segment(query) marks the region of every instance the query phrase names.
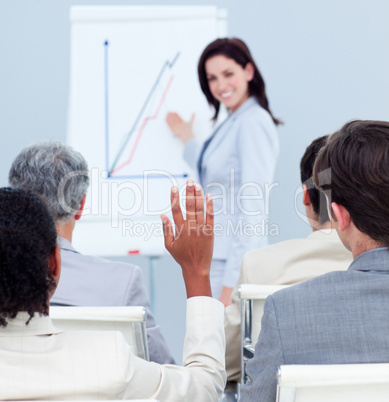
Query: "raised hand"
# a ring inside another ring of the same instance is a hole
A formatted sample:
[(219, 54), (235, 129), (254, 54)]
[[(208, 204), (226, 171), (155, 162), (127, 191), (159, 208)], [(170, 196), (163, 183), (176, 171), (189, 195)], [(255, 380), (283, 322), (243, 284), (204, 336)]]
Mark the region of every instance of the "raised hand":
[(186, 219), (184, 219), (181, 211), (178, 188), (174, 186), (171, 191), (171, 205), (174, 224), (175, 228), (165, 215), (161, 215), (164, 231), (165, 247), (181, 267), (185, 283), (188, 298), (195, 296), (212, 296), (209, 277), (213, 250), (214, 233), (213, 228), (214, 223), (213, 210), (213, 203), (210, 193), (206, 198), (206, 218), (204, 218), (204, 207), (202, 190), (199, 184), (194, 185), (191, 179), (187, 181), (186, 192)]
[(169, 127), (174, 134), (185, 144), (190, 140), (195, 137), (193, 131), (193, 125), (195, 114), (192, 114), (190, 121), (188, 122), (182, 119), (180, 115), (170, 112), (172, 113), (168, 113), (165, 119)]

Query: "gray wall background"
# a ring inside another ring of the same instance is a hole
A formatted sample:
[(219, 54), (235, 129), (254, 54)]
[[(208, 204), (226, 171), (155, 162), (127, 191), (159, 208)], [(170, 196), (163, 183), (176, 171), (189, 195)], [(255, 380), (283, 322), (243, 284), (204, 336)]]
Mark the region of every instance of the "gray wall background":
[[(385, 0), (294, 0), (222, 0), (190, 2), (184, 1), (168, 1), (172, 5), (216, 5), (229, 11), (229, 36), (238, 36), (248, 44), (264, 76), (273, 112), (286, 123), (279, 130), (281, 148), (275, 180), (280, 185), (272, 191), (270, 223), (279, 226), (279, 235), (270, 240), (274, 242), (309, 234), (309, 228), (297, 215), (294, 205), (295, 192), (299, 185), (299, 160), (306, 147), (314, 138), (332, 132), (352, 118), (389, 120), (389, 3)], [(0, 0), (0, 186), (7, 185), (7, 172), (13, 159), (23, 146), (40, 139), (56, 139), (64, 141), (66, 133), (69, 77), (69, 6), (74, 5), (135, 5), (143, 2), (117, 0), (113, 2), (99, 0), (87, 1), (65, 0)], [(169, 257), (163, 257), (157, 264), (156, 274), (155, 313), (176, 356), (180, 360), (184, 326), (185, 294), (178, 267)], [(146, 258), (134, 259), (144, 267), (146, 281), (150, 277)], [(165, 5), (166, 1), (148, 0), (149, 5)]]

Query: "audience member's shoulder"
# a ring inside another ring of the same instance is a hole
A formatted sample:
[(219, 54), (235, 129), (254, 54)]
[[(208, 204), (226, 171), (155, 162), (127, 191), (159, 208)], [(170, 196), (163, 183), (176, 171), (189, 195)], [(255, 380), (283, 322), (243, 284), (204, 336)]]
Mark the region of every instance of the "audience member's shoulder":
[(104, 350), (103, 359), (109, 357), (114, 360), (117, 358), (118, 351), (122, 354), (125, 349), (130, 355), (130, 347), (126, 341), (121, 331), (98, 331), (76, 330), (68, 330), (70, 331), (65, 331), (59, 334), (61, 336), (65, 336), (67, 344), (69, 345), (73, 354), (80, 354), (84, 360), (89, 353), (91, 357), (96, 353), (100, 353), (102, 346)]
[(83, 256), (83, 254), (81, 258), (85, 258), (85, 263), (91, 264), (92, 267), (100, 272), (101, 275), (119, 277), (124, 281), (128, 280), (135, 281), (144, 280), (140, 278), (144, 277), (143, 276), (141, 268), (137, 265), (125, 262), (120, 261), (116, 261), (105, 258), (94, 256)]
[(328, 289), (334, 289), (338, 287), (347, 277), (349, 275), (349, 271), (333, 271), (327, 273), (305, 281), (298, 284), (293, 285), (285, 289), (278, 291), (271, 296), (275, 302), (284, 301), (295, 298), (299, 294), (306, 293), (310, 293), (314, 295), (318, 295), (322, 290), (328, 293)]
[(63, 264), (67, 262), (67, 259), (78, 266), (90, 267), (91, 269), (109, 272), (112, 273), (116, 272), (116, 273), (120, 272), (128, 275), (141, 274), (141, 269), (139, 266), (126, 262), (121, 261), (117, 261), (97, 256), (85, 255), (77, 251), (71, 244), (71, 243), (63, 239), (59, 239), (59, 243), (61, 247), (61, 252)]
[(306, 238), (295, 238), (297, 239), (292, 239), (272, 244), (264, 247), (249, 251), (245, 253), (244, 258), (248, 260), (256, 260), (262, 257), (273, 256), (275, 257), (281, 255), (283, 250), (292, 250), (297, 248), (295, 247), (299, 247), (306, 242)]
[(311, 243), (312, 242), (330, 242), (334, 244), (335, 245), (340, 245), (344, 248), (345, 248), (341, 242), (341, 241), (335, 229), (322, 229), (318, 230), (314, 230), (306, 237), (306, 241)]
[(136, 271), (141, 270), (139, 266), (126, 262), (114, 260), (97, 256), (81, 255), (82, 257), (89, 261), (90, 261), (96, 265), (106, 269), (129, 270)]

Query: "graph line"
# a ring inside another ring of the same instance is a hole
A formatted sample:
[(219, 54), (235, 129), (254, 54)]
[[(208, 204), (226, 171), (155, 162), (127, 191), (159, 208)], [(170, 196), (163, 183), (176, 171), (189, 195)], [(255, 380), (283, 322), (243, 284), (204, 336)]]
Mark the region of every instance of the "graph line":
[(141, 118), (144, 113), (146, 108), (158, 86), (162, 77), (164, 73), (167, 68), (171, 69), (176, 62), (180, 54), (179, 51), (171, 62), (167, 61), (164, 63), (162, 68), (148, 95), (137, 116), (130, 130), (127, 135), (125, 140), (123, 144), (116, 155), (113, 163), (109, 171), (110, 176), (116, 169), (115, 168), (121, 156), (131, 137), (135, 131)]
[(135, 141), (135, 143), (131, 151), (129, 158), (123, 163), (116, 168), (112, 170), (111, 170), (110, 174), (114, 174), (116, 172), (120, 170), (127, 165), (131, 163), (133, 157), (141, 137), (143, 133), (145, 127), (149, 121), (154, 120), (158, 117), (160, 110), (165, 99), (172, 82), (175, 76), (171, 76), (162, 96), (159, 104), (156, 111), (153, 116), (148, 116), (144, 119)]
[(109, 95), (108, 91), (109, 87), (108, 74), (108, 49), (109, 43), (107, 39), (104, 44), (104, 50), (105, 48), (104, 57), (104, 72), (105, 94), (105, 151), (106, 149), (105, 158), (105, 162), (106, 170), (110, 169), (109, 168)]

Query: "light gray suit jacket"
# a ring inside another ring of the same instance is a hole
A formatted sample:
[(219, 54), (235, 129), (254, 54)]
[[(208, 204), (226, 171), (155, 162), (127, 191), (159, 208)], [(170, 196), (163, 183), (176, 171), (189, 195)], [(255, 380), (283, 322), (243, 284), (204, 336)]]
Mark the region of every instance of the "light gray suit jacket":
[(208, 141), (201, 147), (195, 140), (189, 141), (185, 147), (184, 158), (194, 168), (200, 167), (200, 181), (205, 193), (211, 193), (213, 198), (215, 217), (215, 234), (213, 258), (227, 261), (222, 286), (233, 288), (238, 278), (242, 257), (245, 252), (267, 245), (267, 209), (269, 208), (267, 190), (272, 183), (278, 152), (278, 138), (275, 126), (269, 113), (259, 105), (255, 98), (249, 98), (217, 128), (211, 137), (211, 141), (206, 145)]
[(389, 362), (389, 250), (385, 247), (363, 253), (354, 260), (347, 271), (329, 273), (278, 292), (267, 298), (262, 323), (262, 329), (256, 345), (254, 358), (247, 364), (247, 372), (251, 379), (251, 384), (242, 387), (242, 401), (274, 402), (276, 397), (276, 374), (278, 366), (289, 364), (332, 364), (377, 363)]
[(161, 364), (174, 363), (174, 359), (171, 354), (164, 338), (151, 312), (149, 300), (144, 286), (142, 272), (138, 266), (126, 263), (112, 261), (98, 257), (82, 255), (65, 239), (59, 237), (58, 241), (61, 248), (62, 269), (59, 284), (51, 300), (51, 304), (56, 305), (87, 306), (145, 306), (147, 314), (147, 319), (146, 323), (150, 360)]

